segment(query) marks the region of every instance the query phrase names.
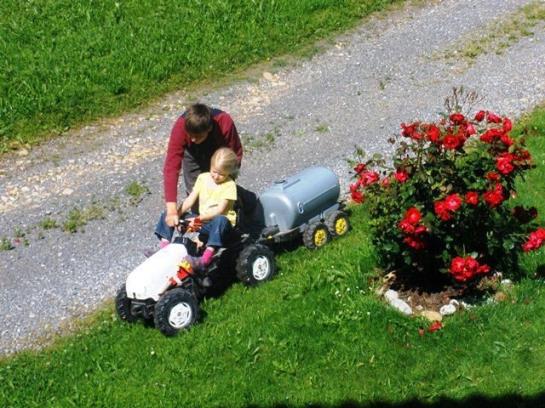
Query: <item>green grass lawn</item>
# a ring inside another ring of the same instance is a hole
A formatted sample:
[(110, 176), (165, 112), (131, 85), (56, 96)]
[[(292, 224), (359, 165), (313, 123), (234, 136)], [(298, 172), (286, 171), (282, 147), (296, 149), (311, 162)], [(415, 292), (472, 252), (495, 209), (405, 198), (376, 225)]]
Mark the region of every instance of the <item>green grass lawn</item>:
[[(280, 276), (260, 287), (249, 290), (237, 283), (219, 298), (208, 300), (202, 305), (207, 315), (201, 323), (173, 338), (166, 338), (156, 330), (140, 324), (130, 325), (118, 321), (111, 306), (100, 312), (77, 334), (60, 339), (55, 345), (41, 352), (26, 352), (0, 361), (0, 407), (85, 406), (132, 407), (161, 406), (205, 407), (214, 406), (339, 406), (348, 400), (366, 406), (468, 406), (467, 399), (482, 406), (514, 406), (515, 402), (534, 403), (543, 402), (545, 359), (545, 295), (545, 282), (541, 279), (524, 278), (510, 290), (506, 301), (482, 306), (446, 319), (443, 330), (419, 336), (419, 328), (430, 324), (422, 320), (406, 318), (384, 305), (374, 293), (375, 263), (364, 207), (357, 207), (352, 215), (353, 231), (315, 253), (301, 247), (278, 256)], [(545, 211), (542, 195), (545, 190), (545, 109), (537, 109), (516, 132), (526, 134), (537, 166), (521, 189), (519, 200), (539, 207), (543, 223)], [(545, 264), (545, 249), (522, 257), (528, 276), (539, 273)]]
[(226, 75), (281, 54), (300, 51), (317, 40), (356, 24), (362, 17), (403, 0), (274, 0), (220, 0), (152, 1), (148, 0), (104, 1), (37, 0), (33, 1), (3, 0), (0, 4), (0, 152), (40, 140), (49, 135), (97, 118), (119, 114), (166, 92), (205, 82), (216, 83)]

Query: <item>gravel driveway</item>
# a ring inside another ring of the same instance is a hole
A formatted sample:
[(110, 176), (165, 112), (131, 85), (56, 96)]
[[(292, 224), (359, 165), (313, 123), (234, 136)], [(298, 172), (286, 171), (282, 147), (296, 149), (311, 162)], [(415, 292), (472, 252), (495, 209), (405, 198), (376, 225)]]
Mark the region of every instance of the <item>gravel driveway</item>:
[[(314, 164), (330, 165), (346, 184), (349, 170), (344, 159), (359, 145), (372, 152), (390, 153), (386, 139), (398, 130), (401, 122), (417, 119), (434, 120), (451, 88), (462, 85), (485, 97), (482, 107), (515, 117), (545, 100), (545, 30), (541, 24), (533, 28), (534, 33), (511, 44), (500, 55), (494, 49), (470, 62), (445, 57), (450, 52), (474, 41), (491, 30), (489, 24), (507, 16), (529, 1), (517, 0), (443, 0), (392, 12), (384, 19), (376, 17), (350, 34), (338, 38), (321, 54), (271, 73), (265, 72), (256, 80), (241, 81), (200, 96), (201, 100), (231, 112), (247, 148), (240, 183), (258, 192), (273, 181)], [(164, 152), (171, 126), (183, 109), (187, 96), (180, 92), (166, 97), (161, 102), (142, 111), (83, 128), (70, 136), (3, 158), (0, 164), (0, 238), (18, 239), (13, 250), (0, 250), (0, 354), (7, 354), (42, 343), (46, 334), (52, 334), (78, 320), (111, 298), (128, 273), (144, 259), (142, 250), (155, 244), (152, 232), (156, 218), (163, 206), (161, 172)], [(63, 223), (74, 208), (80, 209), (91, 219), (81, 232), (69, 233), (50, 226)], [(131, 197), (125, 189), (136, 182), (150, 193)]]

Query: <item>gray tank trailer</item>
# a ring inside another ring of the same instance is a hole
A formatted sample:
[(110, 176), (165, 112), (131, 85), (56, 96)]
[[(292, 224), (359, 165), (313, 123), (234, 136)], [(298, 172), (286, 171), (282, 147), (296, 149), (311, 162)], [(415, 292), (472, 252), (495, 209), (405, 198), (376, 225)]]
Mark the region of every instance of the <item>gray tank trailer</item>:
[(293, 176), (276, 182), (258, 196), (262, 212), (262, 220), (264, 227), (261, 236), (262, 240), (270, 242), (282, 242), (301, 236), (306, 247), (314, 249), (324, 246), (332, 237), (341, 236), (347, 233), (350, 228), (348, 214), (343, 210), (344, 206), (339, 200), (340, 190), (339, 181), (335, 173), (326, 167), (317, 166), (308, 168)]

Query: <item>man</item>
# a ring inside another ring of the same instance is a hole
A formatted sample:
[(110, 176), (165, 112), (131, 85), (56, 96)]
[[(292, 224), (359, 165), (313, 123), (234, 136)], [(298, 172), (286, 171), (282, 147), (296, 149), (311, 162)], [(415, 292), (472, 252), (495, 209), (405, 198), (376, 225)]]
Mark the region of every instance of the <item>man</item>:
[[(221, 147), (228, 147), (235, 152), (239, 165), (242, 159), (243, 151), (240, 139), (234, 123), (230, 115), (218, 109), (213, 109), (204, 104), (196, 103), (189, 107), (176, 122), (171, 132), (163, 170), (164, 182), (164, 192), (166, 211), (164, 217), (164, 223), (169, 227), (174, 227), (179, 221), (177, 198), (178, 194), (178, 185), (180, 170), (182, 170), (186, 192), (190, 193), (199, 174), (210, 170), (210, 160), (215, 151)], [(164, 240), (164, 236), (156, 231), (157, 235)]]

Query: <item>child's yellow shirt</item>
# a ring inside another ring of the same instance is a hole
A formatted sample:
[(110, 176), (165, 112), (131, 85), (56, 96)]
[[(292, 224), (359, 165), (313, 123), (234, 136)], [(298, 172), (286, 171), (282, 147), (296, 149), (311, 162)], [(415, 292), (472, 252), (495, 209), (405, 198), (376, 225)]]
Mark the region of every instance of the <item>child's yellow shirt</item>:
[(216, 184), (212, 178), (210, 172), (199, 174), (194, 186), (194, 191), (198, 193), (199, 205), (199, 214), (203, 215), (217, 207), (221, 200), (228, 200), (229, 202), (227, 209), (223, 214), (227, 217), (233, 226), (236, 224), (236, 213), (233, 208), (237, 198), (236, 183), (230, 178), (220, 184)]

